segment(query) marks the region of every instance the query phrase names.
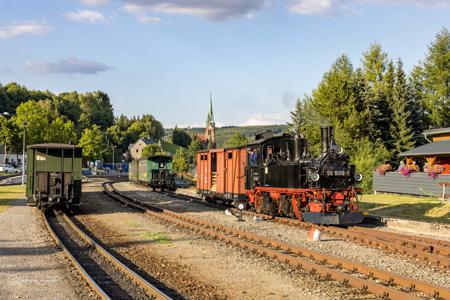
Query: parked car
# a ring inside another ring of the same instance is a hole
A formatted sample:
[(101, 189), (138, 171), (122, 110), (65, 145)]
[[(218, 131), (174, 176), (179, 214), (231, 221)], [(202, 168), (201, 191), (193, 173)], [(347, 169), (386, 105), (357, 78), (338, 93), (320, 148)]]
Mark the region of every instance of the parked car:
[(15, 168), (11, 165), (7, 164), (0, 164), (0, 172), (9, 173), (19, 173), (20, 171), (19, 169)]

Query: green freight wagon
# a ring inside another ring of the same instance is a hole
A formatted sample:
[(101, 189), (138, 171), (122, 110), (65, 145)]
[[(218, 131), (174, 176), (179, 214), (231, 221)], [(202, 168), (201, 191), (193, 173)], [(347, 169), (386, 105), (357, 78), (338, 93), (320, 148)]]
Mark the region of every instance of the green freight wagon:
[(82, 193), (82, 148), (67, 144), (62, 144), (51, 143), (47, 144), (41, 144), (29, 145), (27, 148), (27, 184), (26, 188), (27, 204), (35, 206), (36, 205), (40, 208), (48, 208), (54, 206), (58, 206), (61, 208), (71, 208), (76, 209), (80, 204), (80, 200)]
[(139, 162), (138, 160), (134, 160), (129, 163), (129, 180), (132, 182), (138, 182), (139, 180)]
[(158, 155), (144, 158), (138, 160), (132, 161), (130, 165), (129, 176), (130, 181), (142, 183), (148, 185), (154, 189), (158, 188), (163, 189), (175, 190), (175, 177), (172, 171), (172, 159), (170, 156), (162, 155)]

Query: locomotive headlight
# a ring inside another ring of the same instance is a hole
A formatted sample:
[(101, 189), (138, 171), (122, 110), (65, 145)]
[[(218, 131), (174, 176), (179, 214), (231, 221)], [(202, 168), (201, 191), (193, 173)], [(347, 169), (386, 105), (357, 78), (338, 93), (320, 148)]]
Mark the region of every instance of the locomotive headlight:
[(338, 154), (342, 154), (344, 151), (343, 147), (342, 147), (338, 145), (333, 145), (333, 147), (334, 151)]
[(363, 177), (364, 176), (360, 173), (356, 173), (354, 176), (354, 179), (358, 182), (362, 181)]
[(238, 209), (240, 210), (244, 210), (245, 207), (243, 203), (239, 203), (238, 205)]
[(315, 182), (316, 182), (320, 179), (320, 175), (317, 173), (315, 172), (310, 174), (310, 179)]

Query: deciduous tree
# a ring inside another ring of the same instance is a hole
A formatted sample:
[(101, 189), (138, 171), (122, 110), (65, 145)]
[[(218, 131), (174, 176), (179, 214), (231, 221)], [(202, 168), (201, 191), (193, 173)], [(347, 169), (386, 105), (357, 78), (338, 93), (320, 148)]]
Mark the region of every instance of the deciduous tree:
[(225, 144), (226, 147), (237, 147), (245, 145), (249, 142), (246, 136), (242, 134), (238, 131), (235, 131), (235, 132), (229, 139)]
[(144, 149), (142, 151), (142, 157), (149, 157), (157, 155), (161, 155), (165, 154), (164, 150), (162, 148), (159, 144), (151, 144), (144, 147)]
[(90, 128), (85, 128), (81, 137), (78, 145), (83, 148), (83, 155), (84, 159), (88, 160), (92, 160), (101, 159), (103, 155), (105, 147), (106, 147), (104, 133), (98, 125), (94, 125)]
[(187, 158), (186, 153), (184, 148), (178, 148), (173, 158), (173, 169), (176, 173), (180, 174), (185, 173), (189, 170), (189, 163)]

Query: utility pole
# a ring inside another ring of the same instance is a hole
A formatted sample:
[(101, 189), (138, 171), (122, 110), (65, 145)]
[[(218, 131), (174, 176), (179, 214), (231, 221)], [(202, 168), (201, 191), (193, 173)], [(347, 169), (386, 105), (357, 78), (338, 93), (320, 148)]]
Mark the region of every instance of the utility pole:
[(29, 122), (25, 121), (21, 123), (24, 125), (23, 143), (22, 163), (22, 186), (24, 185), (25, 181), (25, 153), (26, 135), (26, 128)]

